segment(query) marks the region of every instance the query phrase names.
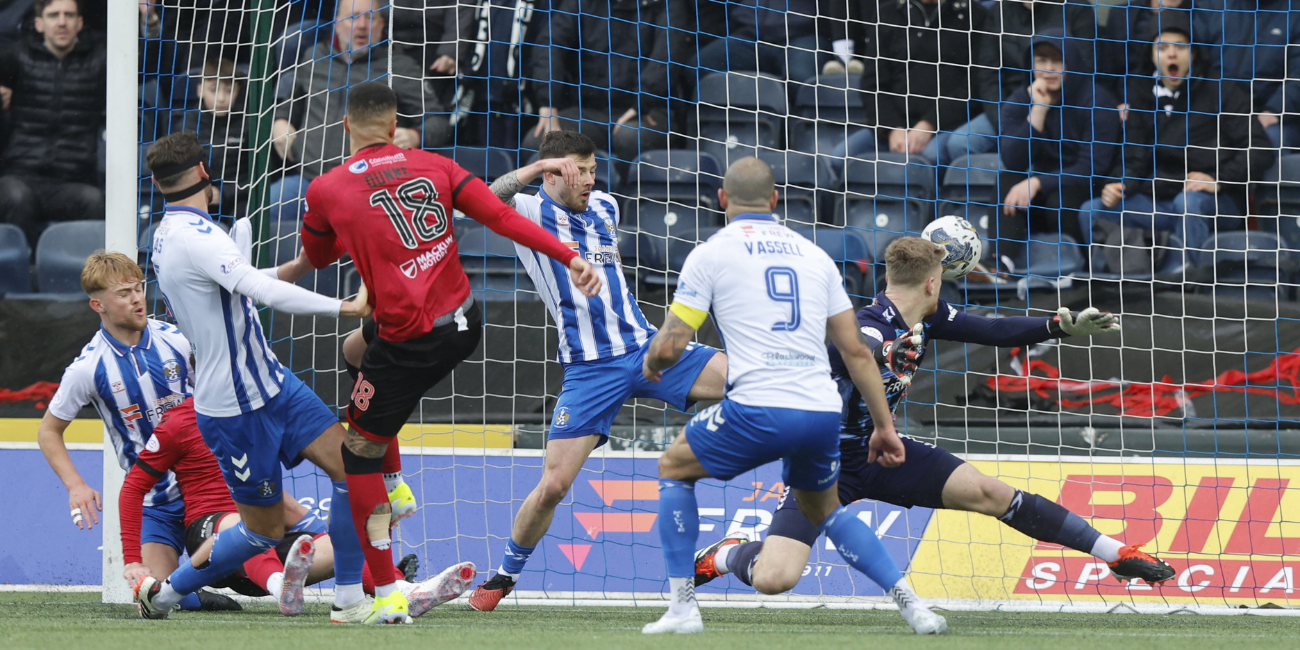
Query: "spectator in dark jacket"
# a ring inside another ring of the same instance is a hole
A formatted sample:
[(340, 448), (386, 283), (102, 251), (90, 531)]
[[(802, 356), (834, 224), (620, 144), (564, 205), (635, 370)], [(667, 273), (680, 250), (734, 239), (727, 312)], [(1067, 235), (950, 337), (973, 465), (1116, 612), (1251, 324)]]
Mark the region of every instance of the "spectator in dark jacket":
[(220, 198), (220, 209), (213, 214), (243, 217), (247, 206), (247, 196), (237, 191), (239, 185), (247, 185), (249, 177), (249, 152), (243, 100), (244, 81), (239, 75), (233, 62), (224, 59), (208, 61), (204, 66), (198, 93), (200, 104), (199, 110), (177, 110), (170, 115), (170, 128), (160, 132), (170, 133), (194, 131), (208, 150), (207, 170)]
[(540, 119), (536, 126), (524, 135), (522, 147), (536, 150), (544, 134), (552, 130), (579, 130), (596, 142), (599, 148), (611, 151), (619, 160), (632, 161), (641, 151), (665, 148), (671, 127), (669, 118), (670, 94), (682, 89), (680, 58), (692, 54), (689, 41), (680, 40), (684, 32), (669, 28), (670, 18), (674, 24), (693, 17), (693, 4), (682, 0), (639, 2), (631, 0), (559, 0), (550, 16), (550, 27), (530, 52), (530, 85)]
[(1293, 123), (1300, 111), (1300, 0), (1203, 0), (1196, 5), (1194, 42), (1210, 44), (1206, 52), (1222, 72), (1222, 78), (1247, 85), (1251, 93), (1251, 106), (1274, 146), (1300, 147), (1300, 123)]
[(862, 75), (862, 91), (876, 92), (878, 131), (863, 130), (849, 137), (833, 155), (861, 157), (874, 155), (877, 143), (887, 151), (921, 154), (943, 165), (951, 161), (946, 143), (951, 133), (985, 110), (985, 103), (997, 104), (1001, 97), (975, 94), (993, 86), (981, 83), (983, 74), (994, 74), (997, 43), (988, 31), (988, 11), (974, 0), (880, 0), (877, 20), (875, 0), (863, 0), (859, 6), (866, 35), (857, 37), (862, 54), (876, 70)]
[(1033, 83), (1016, 90), (1002, 106), (1000, 150), (1004, 170), (1002, 185), (1006, 190), (1003, 209), (998, 221), (998, 238), (1026, 242), (1026, 212), (1030, 232), (1060, 232), (1080, 241), (1074, 209), (1093, 196), (1094, 178), (1110, 173), (1120, 149), (1121, 127), (1116, 100), (1089, 74), (1075, 71), (1088, 65), (1074, 40), (1063, 39), (1061, 30), (1055, 29), (1031, 40)]
[(1104, 40), (1098, 44), (1099, 72), (1107, 76), (1106, 82), (1109, 86), (1122, 93), (1126, 75), (1150, 75), (1155, 71), (1150, 49), (1159, 28), (1159, 17), (1162, 12), (1171, 11), (1184, 13), (1192, 21), (1192, 0), (1131, 0), (1127, 6), (1116, 6), (1111, 8), (1104, 31)]
[[(699, 62), (701, 73), (736, 71), (760, 71), (801, 83), (816, 75), (825, 44), (819, 36), (819, 16), (826, 12), (819, 11), (820, 0), (735, 0), (726, 3), (726, 32), (700, 49)], [(708, 33), (711, 25), (701, 24), (701, 31)]]
[[(981, 83), (987, 85), (977, 93), (981, 96), (1005, 99), (1015, 92), (1029, 87), (1032, 81), (1030, 43), (1033, 36), (1055, 30), (1073, 43), (1077, 56), (1069, 68), (1075, 74), (1088, 74), (1094, 71), (1097, 22), (1095, 7), (1090, 3), (1078, 0), (1002, 0), (993, 4), (990, 13), (988, 29), (1001, 46), (995, 55), (1001, 58), (985, 63), (996, 69), (980, 76)], [(954, 160), (962, 156), (994, 152), (998, 144), (999, 124), (999, 105), (995, 103), (984, 104), (984, 111), (953, 133), (948, 142), (949, 157)]]
[(1197, 65), (1202, 56), (1191, 44), (1191, 30), (1186, 17), (1168, 12), (1161, 14), (1161, 31), (1151, 49), (1157, 77), (1131, 76), (1128, 85), (1124, 151), (1121, 168), (1112, 174), (1122, 180), (1104, 185), (1101, 195), (1080, 207), (1079, 222), (1086, 243), (1092, 243), (1094, 221), (1107, 220), (1127, 227), (1169, 232), (1180, 237), (1187, 247), (1199, 248), (1215, 230), (1215, 216), (1238, 216), (1246, 206), (1247, 182), (1262, 175), (1274, 162), (1274, 151), (1266, 148), (1267, 137), (1258, 121), (1251, 118), (1248, 89), (1239, 84), (1210, 77)]
[(393, 13), (392, 37), (399, 50), (415, 59), (434, 78), (431, 82), (444, 105), (449, 106), (454, 102), (455, 85), (454, 79), (463, 68), (469, 65), (471, 49), (477, 32), (476, 8), (470, 3), (459, 3), (455, 0), (393, 0)]
[(0, 108), (6, 110), (14, 130), (0, 161), (0, 220), (21, 226), (33, 246), (46, 221), (105, 218), (103, 189), (87, 182), (97, 177), (98, 147), (104, 125), (106, 58), (102, 41), (80, 37), (84, 24), (77, 0), (39, 0), (35, 7), (37, 15), (35, 25), (39, 35), (16, 43), (0, 56)]

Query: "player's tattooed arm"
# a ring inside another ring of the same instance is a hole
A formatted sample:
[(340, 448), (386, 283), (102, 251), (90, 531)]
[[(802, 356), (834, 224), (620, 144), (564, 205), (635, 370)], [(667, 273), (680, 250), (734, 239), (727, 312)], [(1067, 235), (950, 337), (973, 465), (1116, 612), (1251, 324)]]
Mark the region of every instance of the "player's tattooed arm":
[(513, 170), (495, 180), (490, 186), (493, 193), (507, 205), (512, 208), (515, 207), (515, 202), (514, 197), (527, 186), (527, 181), (520, 181), (518, 170)]
[(495, 180), (490, 186), (493, 193), (510, 207), (514, 207), (514, 196), (520, 192), (538, 176), (544, 173), (552, 173), (561, 175), (568, 186), (576, 187), (579, 183), (580, 173), (576, 163), (570, 158), (561, 156), (561, 158), (543, 159), (510, 172)]
[(663, 371), (677, 363), (688, 345), (695, 337), (696, 329), (686, 322), (677, 314), (670, 311), (662, 327), (653, 339), (643, 364), (643, 373), (648, 380), (657, 382), (662, 375)]

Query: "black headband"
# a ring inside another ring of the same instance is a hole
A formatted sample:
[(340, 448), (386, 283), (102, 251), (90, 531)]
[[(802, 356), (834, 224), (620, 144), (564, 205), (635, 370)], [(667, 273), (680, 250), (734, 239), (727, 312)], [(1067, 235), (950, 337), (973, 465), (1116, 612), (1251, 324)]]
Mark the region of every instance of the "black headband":
[(166, 202), (175, 202), (189, 197), (201, 191), (210, 185), (210, 179), (202, 176), (199, 181), (189, 187), (176, 191), (162, 194)]
[(203, 154), (199, 153), (184, 161), (177, 163), (160, 167), (152, 171), (153, 178), (162, 179), (178, 175), (192, 168), (205, 159)]

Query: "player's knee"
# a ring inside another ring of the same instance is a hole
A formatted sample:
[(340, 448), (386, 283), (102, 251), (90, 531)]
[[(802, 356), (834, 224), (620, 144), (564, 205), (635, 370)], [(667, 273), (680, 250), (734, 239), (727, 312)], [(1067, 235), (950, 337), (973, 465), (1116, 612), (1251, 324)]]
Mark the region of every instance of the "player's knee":
[(971, 509), (987, 515), (997, 517), (1002, 515), (1007, 510), (1014, 495), (1014, 490), (1009, 486), (996, 478), (985, 476), (981, 476), (976, 492), (978, 503)]
[(772, 566), (760, 564), (755, 566), (751, 577), (755, 590), (765, 595), (775, 595), (787, 592), (797, 584), (802, 572), (802, 566), (786, 566), (778, 565)]
[(571, 486), (571, 481), (562, 476), (544, 476), (537, 488), (538, 500), (540, 505), (547, 509), (554, 509), (565, 498)]

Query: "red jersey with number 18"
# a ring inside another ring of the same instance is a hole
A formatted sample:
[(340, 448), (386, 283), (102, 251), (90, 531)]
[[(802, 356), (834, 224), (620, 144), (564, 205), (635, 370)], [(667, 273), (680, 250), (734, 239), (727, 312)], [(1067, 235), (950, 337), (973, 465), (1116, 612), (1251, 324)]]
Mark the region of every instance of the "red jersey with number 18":
[(452, 226), (453, 210), (457, 210), (518, 243), (567, 264), (578, 255), (540, 227), (502, 203), (483, 182), (446, 157), (421, 150), (403, 149), (391, 144), (376, 144), (359, 150), (350, 160), (312, 181), (307, 192), (301, 242), (313, 266), (321, 269), (348, 252), (369, 291), (380, 338), (397, 343), (430, 333), (435, 319), (460, 307), (469, 296), (470, 285), (460, 263)]

